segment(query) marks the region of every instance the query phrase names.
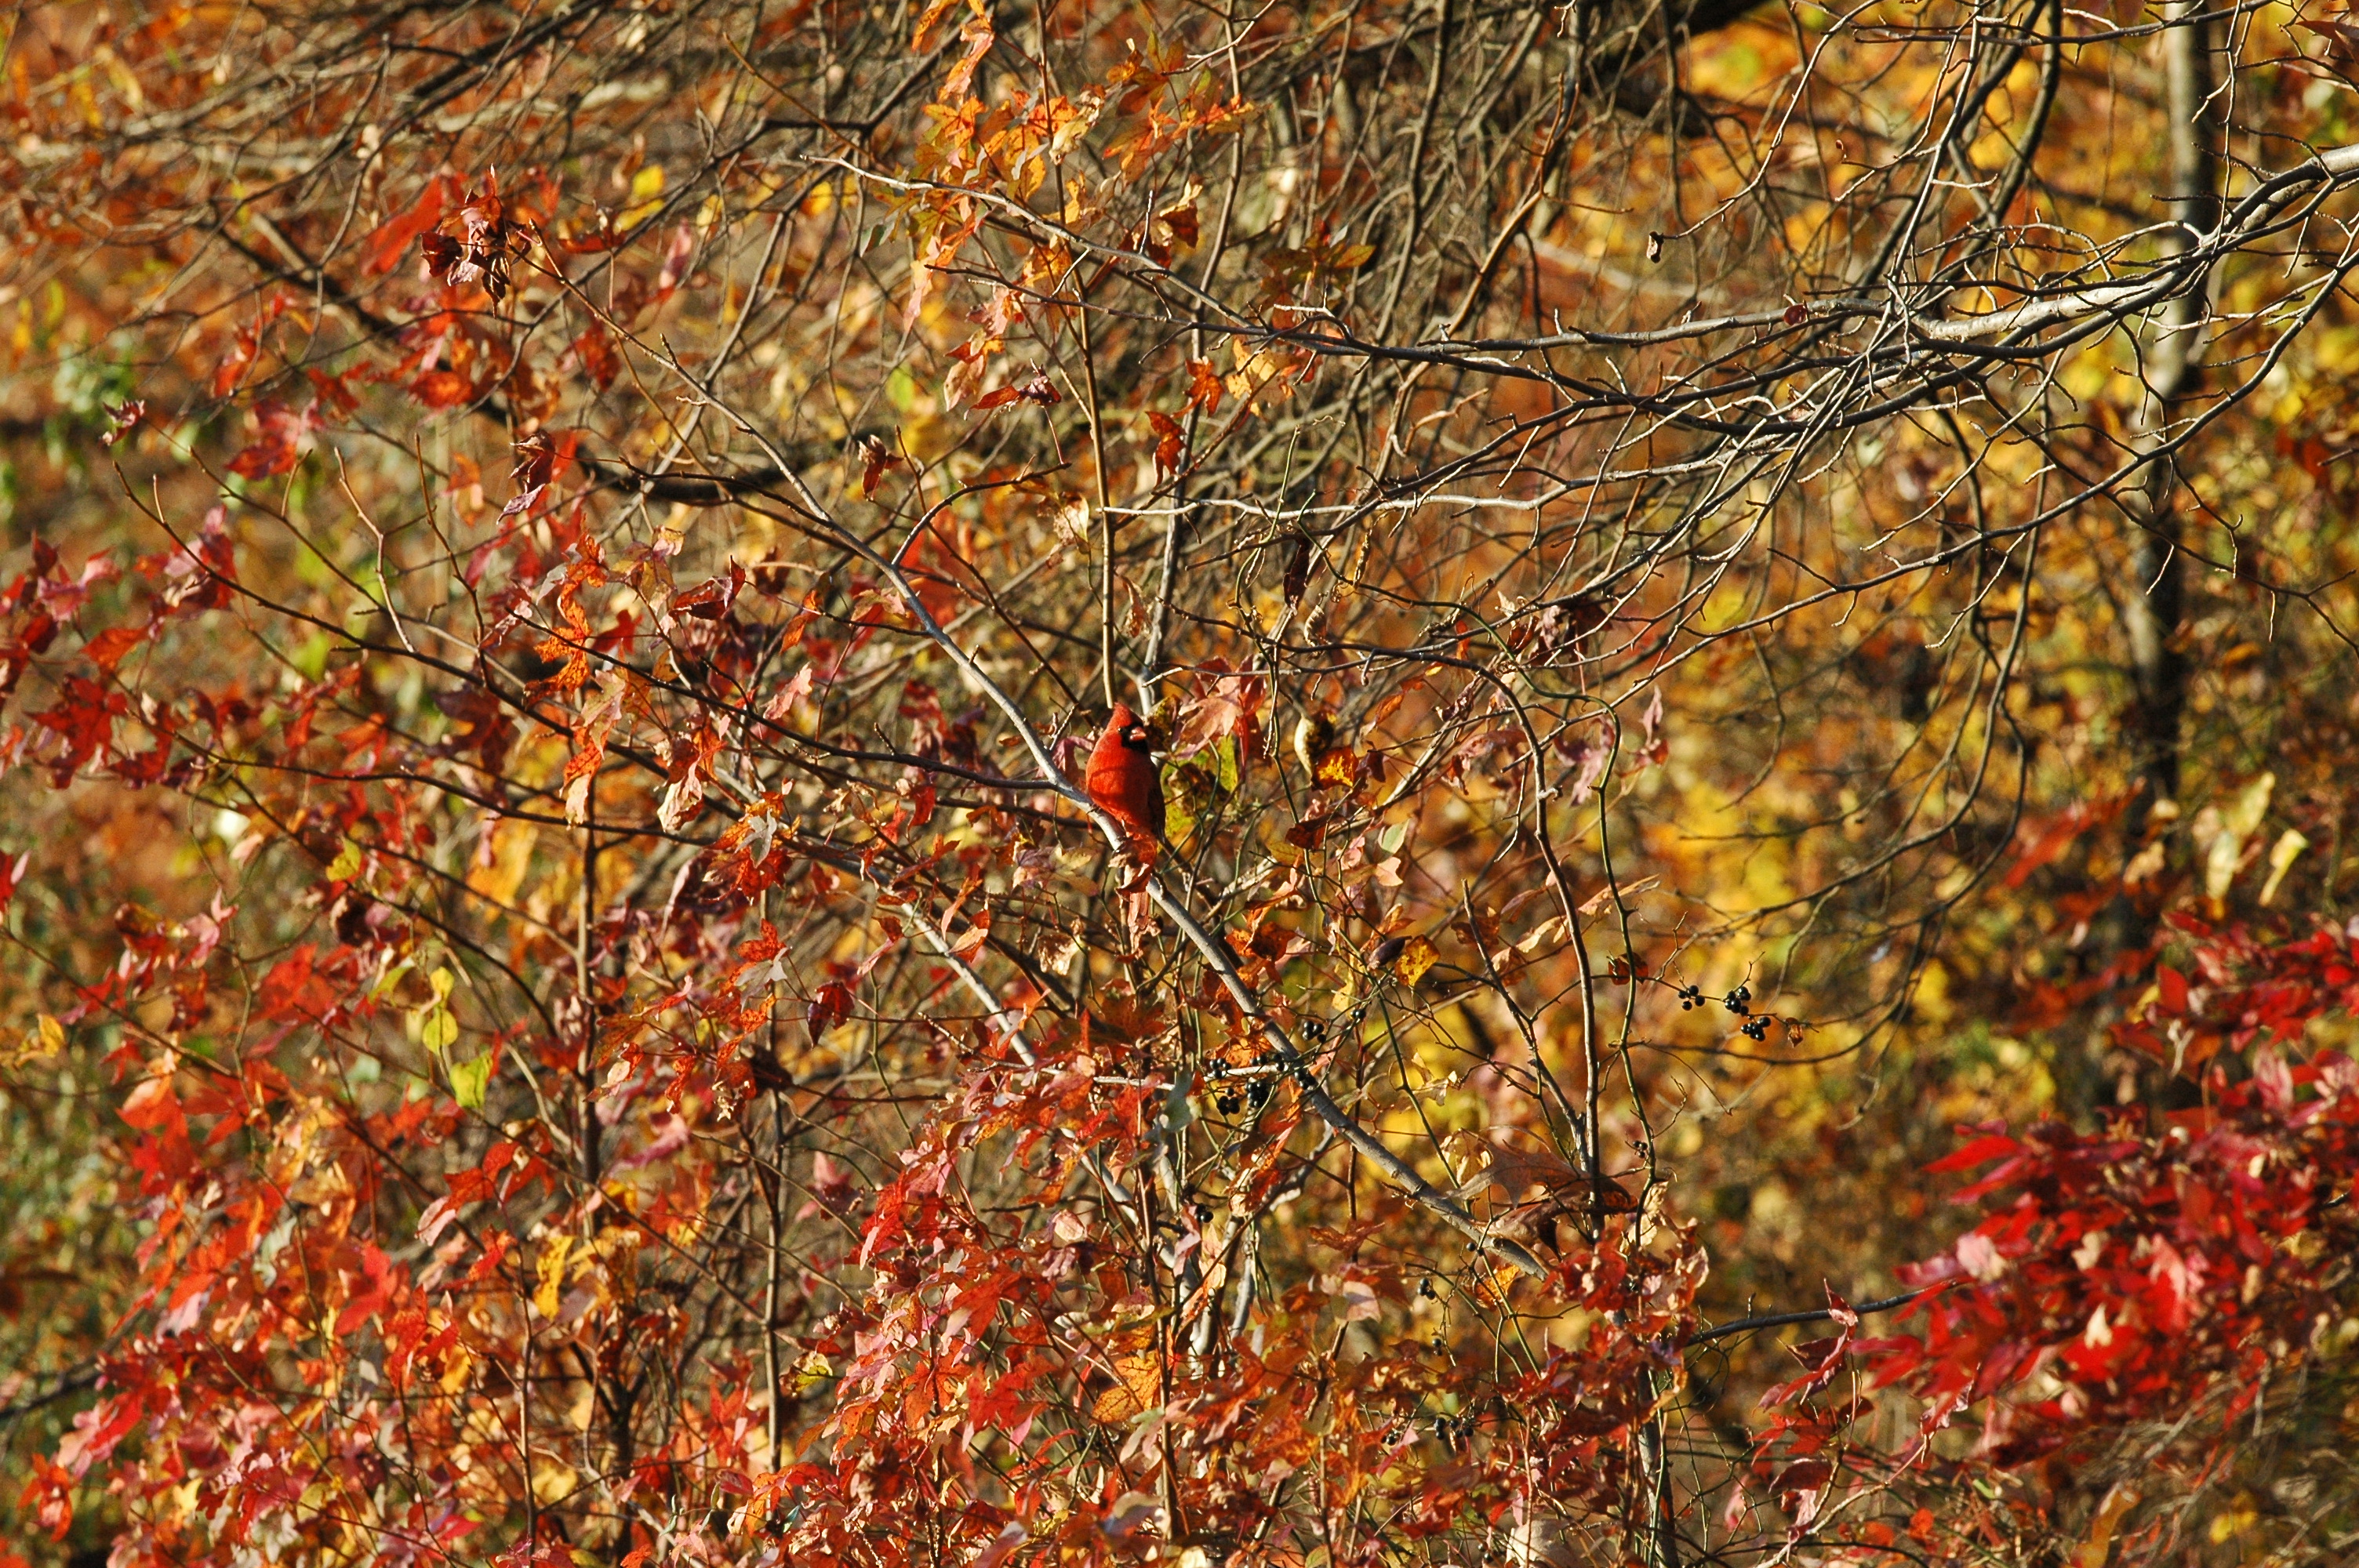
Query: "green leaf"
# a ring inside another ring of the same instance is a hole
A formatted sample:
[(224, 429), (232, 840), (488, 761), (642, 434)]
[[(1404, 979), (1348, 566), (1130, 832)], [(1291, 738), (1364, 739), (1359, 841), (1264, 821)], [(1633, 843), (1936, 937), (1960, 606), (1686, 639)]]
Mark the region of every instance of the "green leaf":
[(455, 1017), (448, 1008), (438, 1003), (422, 1011), (420, 1022), (420, 1040), (427, 1049), (439, 1055), (457, 1040), (459, 1031)]
[(405, 958), (390, 967), (370, 988), (369, 995), (371, 1000), (380, 1000), (390, 991), (401, 978), (414, 967), (413, 959)]
[(494, 1054), (487, 1053), (469, 1062), (452, 1064), (449, 1070), (452, 1092), (461, 1105), (470, 1110), (480, 1110), (484, 1106)]

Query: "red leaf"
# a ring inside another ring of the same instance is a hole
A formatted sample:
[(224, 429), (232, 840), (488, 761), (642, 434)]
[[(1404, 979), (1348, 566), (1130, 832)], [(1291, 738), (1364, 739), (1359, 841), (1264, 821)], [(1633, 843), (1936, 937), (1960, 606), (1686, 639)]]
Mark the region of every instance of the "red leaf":
[(1045, 373), (1036, 373), (1028, 381), (998, 388), (977, 399), (973, 406), (977, 412), (985, 412), (1019, 401), (1031, 403), (1042, 407), (1052, 406), (1061, 402), (1063, 397)]
[(127, 1124), (144, 1132), (181, 1126), (183, 1118), (179, 1101), (172, 1087), (169, 1071), (153, 1074), (143, 1079), (126, 1098), (119, 1113)]
[(255, 409), (257, 438), (230, 460), (230, 470), (252, 481), (288, 472), (312, 443), (312, 432), (318, 427), (314, 409), (299, 415), (277, 399), (264, 399)]
[(1828, 1461), (1810, 1459), (1791, 1465), (1773, 1482), (1773, 1490), (1787, 1494), (1817, 1490), (1825, 1487), (1832, 1478), (1832, 1466)]
[(215, 397), (225, 396), (238, 386), (258, 356), (262, 334), (286, 309), (288, 302), (286, 296), (274, 294), (266, 302), (259, 318), (238, 331), (231, 351), (215, 369), (210, 389)]
[(384, 222), (363, 241), (367, 273), (383, 276), (397, 265), (412, 242), (440, 223), (448, 197), (456, 188), (455, 178), (445, 174), (429, 182), (411, 208)]
[(864, 499), (873, 498), (884, 472), (901, 465), (903, 459), (892, 447), (879, 438), (863, 435), (854, 445), (862, 462), (862, 493)]
[(496, 1271), (513, 1245), (513, 1237), (506, 1232), (495, 1232), (485, 1244), (483, 1254), (463, 1277), (462, 1284), (470, 1286), (480, 1283)]
[[(314, 388), (315, 403), (312, 414), (315, 421), (330, 417), (344, 417), (357, 407), (359, 399), (349, 384), (349, 377), (363, 373), (350, 372), (344, 376), (332, 376), (320, 371), (307, 368), (304, 373)], [(364, 373), (361, 379), (369, 379)]]
[(421, 238), (422, 263), (429, 275), (438, 280), (448, 281), (462, 263), (465, 251), (458, 240), (437, 232), (429, 232)]
[(1151, 411), (1147, 415), (1150, 427), (1158, 438), (1154, 453), (1159, 474), (1167, 477), (1180, 471), (1186, 451), (1186, 438), (1183, 427), (1177, 420), (1163, 413)]
[(815, 1043), (831, 1029), (849, 1017), (853, 1003), (851, 989), (840, 981), (831, 981), (821, 986), (809, 1005), (805, 1020), (811, 1038)]
[(168, 609), (175, 611), (210, 610), (230, 602), (234, 550), (227, 531), (225, 508), (217, 505), (209, 510), (193, 547), (184, 547), (161, 559), (166, 584), (162, 599)]
[(571, 349), (573, 361), (594, 387), (602, 392), (611, 386), (620, 372), (621, 362), (611, 339), (602, 327), (593, 323), (572, 342)]
[(2092, 803), (2077, 804), (2043, 825), (2026, 825), (2026, 848), (2004, 878), (2006, 888), (2018, 889), (2037, 871), (2055, 860), (2091, 828), (2115, 818), (2131, 797), (2126, 794)]
[(317, 1022), (336, 1006), (337, 991), (314, 968), (315, 946), (304, 943), (272, 968), (261, 984), (258, 1000), (264, 1016), (288, 1022)]
[(1222, 403), (1225, 390), (1225, 384), (1209, 362), (1191, 359), (1189, 362), (1190, 380), (1189, 403), (1207, 414), (1216, 413)]
[(147, 415), (146, 400), (134, 398), (120, 406), (103, 406), (109, 420), (108, 427), (100, 438), (103, 445), (112, 448), (127, 436)]
[(671, 609), (677, 613), (705, 621), (719, 621), (728, 614), (745, 581), (744, 568), (732, 559), (726, 577), (709, 579), (683, 592), (673, 600)]
[(2016, 1140), (2000, 1133), (1992, 1132), (1973, 1140), (1945, 1157), (1925, 1167), (1930, 1173), (1946, 1173), (1969, 1170), (2018, 1151), (2020, 1146)]
[(547, 489), (559, 468), (570, 455), (571, 442), (570, 438), (562, 448), (552, 442), (546, 433), (535, 433), (515, 446), (517, 460), (511, 474), (519, 491), (504, 507), (501, 514), (504, 519), (530, 510)]
[(128, 712), (128, 702), (122, 694), (109, 691), (83, 676), (69, 676), (60, 685), (58, 704), (33, 716), (36, 721), (60, 737), (63, 744), (60, 753), (51, 760), (51, 774), (61, 784), (111, 742), (114, 718)]

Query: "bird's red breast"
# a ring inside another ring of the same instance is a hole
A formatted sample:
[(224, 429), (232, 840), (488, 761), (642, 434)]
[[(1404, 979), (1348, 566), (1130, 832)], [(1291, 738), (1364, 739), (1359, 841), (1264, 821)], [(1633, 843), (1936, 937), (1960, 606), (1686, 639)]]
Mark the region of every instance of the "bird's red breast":
[(1150, 733), (1133, 710), (1118, 702), (1091, 754), (1084, 783), (1092, 801), (1116, 819), (1133, 837), (1143, 854), (1150, 857), (1163, 828), (1165, 813), (1159, 774), (1152, 757)]

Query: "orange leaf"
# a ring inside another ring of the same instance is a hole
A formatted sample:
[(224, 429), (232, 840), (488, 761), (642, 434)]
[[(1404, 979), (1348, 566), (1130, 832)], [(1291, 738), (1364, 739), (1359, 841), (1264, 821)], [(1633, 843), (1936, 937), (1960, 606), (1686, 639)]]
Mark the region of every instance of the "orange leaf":
[(147, 640), (150, 629), (118, 626), (106, 629), (86, 641), (83, 651), (102, 671), (111, 674), (132, 649)]
[(457, 406), (472, 401), (476, 395), (473, 384), (468, 377), (455, 371), (444, 369), (426, 373), (410, 384), (410, 392), (428, 408), (441, 409)]

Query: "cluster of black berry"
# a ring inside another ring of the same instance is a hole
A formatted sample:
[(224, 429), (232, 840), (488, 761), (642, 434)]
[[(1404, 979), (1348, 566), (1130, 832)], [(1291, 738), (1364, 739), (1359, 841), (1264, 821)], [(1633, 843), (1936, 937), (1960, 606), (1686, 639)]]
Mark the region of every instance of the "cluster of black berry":
[(1266, 1104), (1270, 1092), (1270, 1084), (1268, 1079), (1257, 1079), (1246, 1086), (1242, 1092), (1233, 1089), (1224, 1091), (1216, 1097), (1216, 1106), (1223, 1115), (1234, 1116), (1248, 1104), (1257, 1111)]
[[(1234, 1116), (1249, 1104), (1256, 1112), (1266, 1105), (1271, 1094), (1273, 1079), (1266, 1076), (1257, 1076), (1245, 1083), (1241, 1088), (1234, 1087), (1223, 1088), (1215, 1098), (1215, 1106), (1224, 1115)], [(1266, 1067), (1274, 1064), (1277, 1058), (1266, 1053), (1256, 1060), (1256, 1065)]]
[[(1772, 1019), (1767, 1015), (1754, 1013), (1751, 1006), (1753, 996), (1748, 984), (1739, 983), (1722, 999), (1722, 1005), (1731, 1013), (1745, 1021), (1740, 1027), (1740, 1033), (1757, 1042), (1766, 1039)], [(1694, 1010), (1707, 1005), (1707, 999), (1699, 985), (1688, 984), (1675, 988), (1683, 1011)]]

